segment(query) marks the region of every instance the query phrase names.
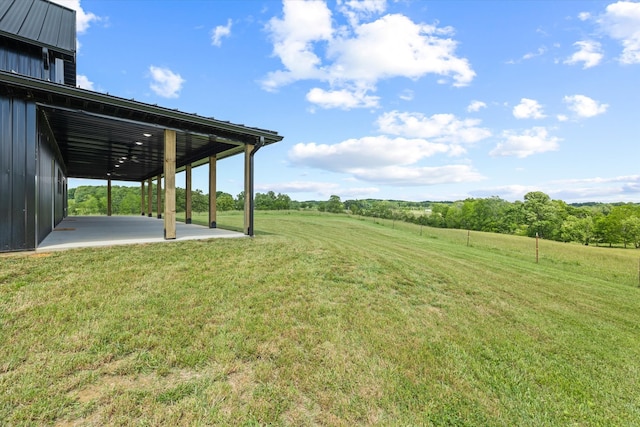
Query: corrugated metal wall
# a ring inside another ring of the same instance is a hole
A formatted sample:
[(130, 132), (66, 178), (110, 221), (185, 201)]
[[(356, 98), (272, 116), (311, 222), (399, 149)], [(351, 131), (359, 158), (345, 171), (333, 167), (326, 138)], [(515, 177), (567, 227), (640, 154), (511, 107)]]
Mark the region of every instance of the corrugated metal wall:
[(17, 73), (41, 79), (50, 79), (49, 73), (45, 71), (41, 50), (35, 48), (31, 48), (19, 52), (15, 42), (4, 40), (0, 45), (0, 69)]
[[(0, 38), (0, 70), (10, 71), (36, 78), (56, 82), (56, 76), (55, 57), (64, 58), (60, 54), (50, 51), (49, 55), (50, 59), (48, 69), (46, 69), (41, 48), (19, 43), (12, 40)], [(76, 86), (76, 81), (75, 66), (73, 62), (65, 59), (63, 74), (60, 79), (66, 84)]]
[(55, 144), (53, 138), (43, 122), (38, 122), (38, 129), (37, 160), (37, 178), (36, 182), (37, 190), (37, 214), (36, 218), (37, 230), (37, 242), (40, 243), (65, 216), (66, 192), (66, 177), (63, 166), (60, 161), (56, 156), (53, 148)]
[(38, 146), (38, 161), (37, 194), (37, 240), (39, 244), (52, 230), (53, 226), (53, 211), (54, 177), (53, 179), (54, 169), (53, 154), (47, 145), (40, 140)]
[(62, 171), (61, 165), (57, 162), (55, 163), (56, 175), (56, 187), (54, 193), (54, 227), (61, 222), (65, 215), (66, 183), (66, 177)]
[(36, 108), (35, 104), (19, 99), (0, 97), (0, 251), (10, 251), (34, 249), (36, 244), (35, 232), (36, 204), (35, 184), (36, 164)]

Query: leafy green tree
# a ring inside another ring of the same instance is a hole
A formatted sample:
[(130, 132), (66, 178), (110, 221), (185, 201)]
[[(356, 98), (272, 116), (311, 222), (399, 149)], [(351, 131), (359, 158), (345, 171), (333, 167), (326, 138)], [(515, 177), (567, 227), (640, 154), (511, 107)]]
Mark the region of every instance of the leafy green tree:
[(329, 199), (326, 203), (325, 208), (327, 212), (336, 213), (344, 213), (344, 205), (341, 201), (340, 197), (336, 195), (331, 195)]
[(126, 192), (124, 197), (119, 201), (121, 202), (117, 205), (117, 213), (125, 215), (139, 214), (140, 206), (140, 194), (136, 195), (131, 192)]
[(235, 200), (235, 209), (238, 210), (244, 210), (245, 196), (245, 195), (244, 191), (241, 191), (237, 196)]
[(349, 211), (355, 215), (367, 215), (371, 207), (371, 205), (368, 201), (364, 200), (348, 200), (344, 202), (344, 206), (345, 210)]
[(552, 239), (559, 231), (561, 222), (558, 213), (558, 209), (547, 194), (539, 191), (527, 193), (524, 197), (524, 212), (527, 229), (527, 234), (531, 237), (536, 236), (536, 232), (542, 238)]
[(201, 213), (209, 211), (209, 199), (208, 194), (204, 194), (201, 189), (197, 189), (192, 192), (192, 211)]
[(450, 205), (443, 203), (435, 203), (431, 205), (431, 212), (429, 216), (429, 220), (428, 225), (442, 228), (446, 227), (446, 218), (450, 209)]
[(622, 220), (622, 232), (624, 241), (626, 246), (627, 242), (632, 243), (636, 249), (640, 248), (640, 218), (636, 216), (631, 216)]
[(274, 209), (274, 205), (276, 200), (276, 196), (273, 191), (269, 191), (269, 192), (265, 194), (261, 193), (256, 193), (254, 200), (255, 209), (260, 210), (270, 210)]
[(288, 195), (280, 193), (279, 192), (275, 199), (273, 208), (277, 210), (287, 210), (291, 209), (291, 203), (292, 203), (291, 199)]
[(465, 212), (465, 206), (467, 206), (470, 200), (466, 200), (463, 202), (458, 201), (450, 205), (446, 211), (445, 224), (446, 228), (468, 228), (468, 224), (467, 219), (464, 214)]
[(372, 203), (370, 211), (370, 216), (386, 219), (390, 219), (393, 213), (392, 204), (388, 201), (376, 201)]
[(233, 210), (235, 205), (234, 200), (232, 195), (221, 191), (216, 193), (216, 205), (218, 210), (224, 211), (228, 211)]
[(593, 237), (594, 229), (594, 224), (593, 220), (590, 216), (579, 218), (573, 215), (569, 215), (564, 220), (561, 227), (561, 240), (566, 242), (573, 241), (588, 245)]
[(621, 226), (620, 219), (610, 214), (608, 215), (599, 217), (594, 225), (594, 236), (598, 243), (608, 243), (609, 247), (622, 241)]

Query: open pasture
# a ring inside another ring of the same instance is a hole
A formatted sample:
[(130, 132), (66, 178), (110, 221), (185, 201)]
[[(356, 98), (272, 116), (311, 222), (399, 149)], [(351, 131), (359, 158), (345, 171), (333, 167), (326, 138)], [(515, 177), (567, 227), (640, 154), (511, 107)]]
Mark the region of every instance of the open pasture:
[[(403, 223), (317, 213), (256, 212), (256, 238), (178, 242), (0, 257), (0, 425), (213, 425), (217, 424), (278, 425), (481, 425), (485, 426), (602, 425), (634, 425), (640, 418), (640, 368), (640, 290), (638, 286), (638, 251), (589, 247), (540, 240), (539, 264), (535, 262), (535, 240), (521, 237), (428, 228)], [(223, 227), (242, 227), (242, 214), (221, 213), (217, 222)]]

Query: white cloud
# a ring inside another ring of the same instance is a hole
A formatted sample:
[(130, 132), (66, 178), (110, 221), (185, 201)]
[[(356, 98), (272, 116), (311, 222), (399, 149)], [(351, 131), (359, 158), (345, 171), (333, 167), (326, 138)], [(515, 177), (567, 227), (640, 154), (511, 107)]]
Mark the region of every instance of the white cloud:
[(297, 80), (306, 79), (323, 79), (327, 74), (319, 68), (321, 60), (313, 51), (313, 42), (328, 41), (332, 38), (333, 30), (331, 20), (331, 12), (325, 3), (320, 1), (283, 1), (283, 19), (273, 17), (266, 26), (271, 36), (274, 46), (273, 54), (280, 58), (285, 70), (269, 73), (267, 77), (263, 82), (263, 87), (267, 90), (273, 90)]
[(557, 116), (557, 120), (561, 122), (563, 122), (568, 121), (568, 117), (566, 115), (562, 114), (558, 114)]
[(568, 106), (569, 109), (575, 113), (578, 117), (585, 118), (593, 117), (594, 116), (605, 113), (608, 107), (608, 104), (601, 104), (594, 100), (584, 95), (574, 95), (570, 96), (565, 96), (563, 100)]
[(372, 84), (383, 78), (404, 77), (416, 79), (430, 73), (454, 78), (454, 86), (466, 86), (475, 76), (466, 59), (457, 57), (453, 54), (458, 43), (447, 37), (454, 31), (447, 27), (443, 28), (415, 23), (404, 15), (394, 14), (385, 16), (373, 22), (362, 24), (355, 28), (353, 37), (341, 37), (333, 39), (328, 48), (328, 57), (335, 60), (330, 69), (331, 79), (337, 81), (345, 79), (365, 82)]
[(583, 69), (591, 68), (599, 64), (603, 57), (601, 46), (601, 44), (595, 41), (586, 40), (584, 41), (579, 41), (573, 44), (579, 49), (573, 55), (564, 61), (564, 63), (572, 65), (582, 62), (583, 64)]
[(231, 33), (232, 21), (231, 19), (228, 19), (226, 27), (221, 25), (217, 26), (212, 32), (212, 36), (211, 43), (215, 46), (220, 47), (222, 43), (222, 38), (229, 37)]
[(289, 152), (289, 159), (294, 165), (311, 167), (333, 172), (349, 174), (358, 180), (372, 182), (379, 184), (413, 186), (460, 182), (472, 182), (485, 178), (469, 165), (449, 165), (433, 167), (415, 166), (420, 160), (436, 155), (449, 152), (452, 148), (444, 144), (432, 143), (422, 139), (391, 138), (383, 136), (347, 140), (334, 145), (310, 143), (306, 144), (296, 144)]
[[(547, 51), (548, 50), (546, 46), (541, 46), (534, 52), (529, 52), (525, 54), (519, 59), (513, 60), (515, 59), (510, 59), (505, 62), (507, 64), (511, 65), (518, 64), (525, 60), (529, 60), (536, 57), (544, 55)], [(542, 30), (538, 29), (537, 32), (543, 33), (543, 35), (547, 35)]]
[(474, 190), (469, 192), (470, 196), (481, 198), (492, 197), (497, 195), (504, 200), (516, 201), (514, 200), (523, 200), (525, 194), (532, 191), (541, 191), (540, 187), (528, 186), (514, 184), (514, 185), (499, 186)]
[(80, 4), (80, 0), (52, 0), (53, 2), (74, 10), (76, 11), (76, 29), (78, 33), (84, 33), (89, 27), (92, 22), (96, 21), (100, 21), (101, 18), (94, 14), (90, 12), (85, 12)]
[(327, 193), (334, 194), (333, 192), (340, 188), (339, 184), (328, 182), (306, 181), (293, 181), (293, 182), (270, 184), (264, 184), (256, 186), (256, 191), (272, 191), (282, 193), (302, 193), (306, 192), (323, 194)]
[(87, 76), (79, 74), (76, 77), (76, 82), (78, 87), (84, 89), (86, 89), (94, 91), (94, 83), (89, 80)]
[(406, 165), (415, 163), (422, 159), (440, 153), (446, 153), (450, 150), (446, 144), (432, 143), (422, 139), (390, 138), (386, 136), (378, 136), (355, 139), (349, 139), (334, 145), (310, 143), (298, 143), (289, 152), (289, 160), (296, 165), (313, 167), (336, 172), (349, 172), (356, 169), (367, 168), (377, 168), (395, 165)]
[(175, 73), (168, 68), (158, 67), (151, 65), (149, 68), (152, 80), (150, 87), (157, 95), (168, 98), (177, 98), (182, 87), (185, 81), (180, 75)]
[(266, 26), (273, 43), (273, 54), (282, 61), (283, 69), (268, 73), (262, 83), (264, 90), (275, 90), (284, 85), (297, 81), (311, 79), (328, 83), (330, 87), (325, 93), (337, 93), (346, 88), (350, 90), (375, 91), (377, 82), (383, 79), (398, 77), (417, 79), (429, 74), (439, 75), (451, 80), (454, 86), (466, 86), (473, 80), (475, 73), (466, 59), (456, 56), (457, 42), (451, 38), (453, 31), (450, 27), (440, 27), (416, 23), (404, 15), (389, 14), (369, 22), (360, 22), (361, 20), (383, 12), (387, 6), (385, 1), (355, 1), (341, 2), (339, 10), (350, 17), (350, 25), (334, 28), (331, 12), (324, 1), (306, 1), (284, 0), (283, 18), (273, 17)]
[(344, 200), (362, 197), (371, 197), (380, 191), (378, 187), (360, 187), (346, 188), (336, 183), (313, 181), (292, 181), (294, 182), (277, 183), (257, 185), (256, 191), (262, 192), (273, 191), (277, 193), (289, 194), (294, 193), (313, 193), (327, 199), (331, 195), (338, 195)]
[(347, 110), (354, 108), (374, 108), (379, 106), (379, 97), (366, 95), (364, 90), (351, 91), (347, 89), (328, 91), (318, 88), (313, 88), (307, 93), (306, 98), (308, 102), (318, 105), (323, 108), (339, 108)]
[(339, 190), (339, 194), (345, 199), (355, 199), (363, 197), (372, 197), (381, 190), (376, 187), (356, 187), (352, 188), (343, 189)]
[(553, 181), (545, 185), (548, 189), (547, 193), (561, 200), (584, 201), (619, 201), (627, 199), (631, 196), (631, 199), (637, 199), (637, 195), (640, 194), (640, 175), (628, 175), (605, 178), (599, 177), (591, 178), (569, 179)]
[(492, 156), (515, 156), (519, 158), (523, 158), (535, 154), (551, 151), (556, 151), (559, 147), (558, 142), (562, 140), (557, 137), (550, 136), (546, 128), (542, 127), (534, 127), (519, 134), (513, 131), (503, 131), (504, 142), (499, 143), (489, 154)]
[(522, 98), (519, 104), (513, 108), (513, 114), (515, 118), (522, 119), (540, 119), (546, 117), (542, 110), (542, 106), (535, 100), (526, 98)]
[(413, 100), (415, 95), (413, 91), (411, 90), (404, 90), (399, 96), (399, 98), (405, 101), (409, 101)]
[(486, 178), (468, 165), (445, 165), (447, 166), (427, 167), (390, 166), (376, 169), (354, 169), (350, 171), (355, 177), (361, 180), (387, 185), (404, 186), (413, 186), (434, 185), (451, 183), (476, 182)]
[(518, 186), (511, 186), (513, 195), (519, 194), (520, 199), (529, 191), (543, 191), (553, 198), (570, 202), (599, 201), (605, 202), (618, 201), (635, 201), (640, 193), (640, 175), (629, 175), (606, 178), (597, 177), (595, 178), (571, 179), (552, 181), (541, 185), (537, 187), (523, 187), (518, 192)]
[(343, 2), (339, 1), (337, 2), (341, 5), (339, 9), (348, 19), (352, 26), (357, 25), (361, 19), (369, 18), (374, 15), (383, 13), (386, 9), (386, 0), (348, 0)]
[(469, 105), (467, 108), (468, 113), (469, 112), (478, 112), (480, 109), (488, 107), (486, 106), (488, 105), (484, 102), (476, 100), (473, 100)]
[(477, 119), (465, 119), (461, 120), (451, 114), (436, 114), (428, 117), (420, 113), (413, 113), (393, 111), (382, 115), (376, 120), (380, 131), (387, 134), (416, 138), (424, 138), (438, 143), (459, 144), (471, 144), (491, 136), (491, 132), (487, 129), (479, 127), (481, 121)]
[(531, 59), (538, 56), (542, 56), (545, 52), (546, 54), (547, 48), (543, 46), (542, 46), (535, 52), (531, 52), (524, 55), (523, 55), (522, 59), (527, 60)]
[(591, 14), (588, 12), (582, 12), (580, 13), (579, 13), (578, 17), (581, 21), (585, 21), (590, 19), (591, 18)]
[(498, 195), (507, 200), (522, 200), (525, 194), (531, 191), (542, 191), (554, 199), (570, 202), (598, 201), (607, 202), (627, 200), (634, 201), (640, 193), (640, 174), (606, 178), (590, 178), (557, 180), (540, 184), (536, 186), (512, 185), (495, 187), (476, 190), (469, 192), (474, 197), (487, 197)]
[(620, 41), (623, 47), (623, 50), (619, 60), (622, 64), (635, 64), (640, 63), (640, 2), (621, 1), (607, 5), (605, 12), (597, 21), (606, 34), (612, 38)]

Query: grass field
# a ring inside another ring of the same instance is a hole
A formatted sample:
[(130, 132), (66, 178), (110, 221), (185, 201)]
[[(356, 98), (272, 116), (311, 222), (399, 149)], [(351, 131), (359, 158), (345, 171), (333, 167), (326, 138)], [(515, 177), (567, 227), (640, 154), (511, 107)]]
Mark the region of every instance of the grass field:
[[(535, 239), (473, 232), (468, 237), (466, 231), (431, 229), (402, 223), (325, 214), (256, 212), (256, 238), (178, 242), (0, 257), (0, 425), (316, 425), (623, 426), (640, 424), (640, 289), (638, 283), (639, 251), (588, 247), (541, 241), (539, 263), (535, 263)], [(217, 220), (222, 227), (242, 227), (241, 213), (223, 213)]]

